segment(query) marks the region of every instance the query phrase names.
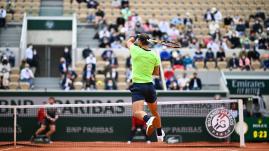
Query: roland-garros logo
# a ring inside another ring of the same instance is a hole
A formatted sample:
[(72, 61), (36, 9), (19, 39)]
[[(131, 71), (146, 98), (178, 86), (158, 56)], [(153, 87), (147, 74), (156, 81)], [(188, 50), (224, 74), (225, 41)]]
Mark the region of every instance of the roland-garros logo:
[(208, 132), (209, 132), (209, 134), (216, 138), (222, 139), (220, 138), (226, 138), (230, 136), (233, 132), (235, 128), (235, 120), (229, 111), (230, 110), (228, 110), (224, 108), (216, 108), (209, 112), (209, 113), (206, 118), (205, 124)]

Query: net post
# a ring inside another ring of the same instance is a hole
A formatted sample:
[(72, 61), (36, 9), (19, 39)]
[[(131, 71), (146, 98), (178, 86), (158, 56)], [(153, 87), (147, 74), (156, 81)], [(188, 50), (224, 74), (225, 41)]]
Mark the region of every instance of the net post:
[(14, 143), (13, 141), (14, 145), (13, 143), (14, 147), (16, 147), (17, 143), (16, 144), (17, 140), (17, 108), (15, 107), (12, 109), (14, 110), (13, 114), (14, 112), (14, 117), (13, 128), (14, 134), (13, 139)]
[(238, 102), (239, 117), (239, 128), (240, 142), (240, 147), (245, 147), (245, 143), (244, 130), (243, 124), (244, 124), (243, 109), (243, 103), (242, 99), (239, 99)]

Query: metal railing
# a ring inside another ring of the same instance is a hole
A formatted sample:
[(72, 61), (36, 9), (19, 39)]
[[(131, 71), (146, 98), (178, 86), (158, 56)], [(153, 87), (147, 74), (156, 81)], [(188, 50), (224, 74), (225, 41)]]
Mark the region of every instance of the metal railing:
[[(76, 13), (73, 14), (72, 25), (72, 60), (74, 60), (78, 57), (76, 57), (77, 55), (76, 51), (77, 47), (77, 20)], [(75, 61), (72, 62), (72, 66), (74, 69), (75, 65)]]
[(25, 57), (23, 55), (25, 50), (27, 46), (27, 15), (25, 12), (24, 15), (22, 25), (21, 36), (20, 41), (20, 45), (19, 58), (22, 59)]

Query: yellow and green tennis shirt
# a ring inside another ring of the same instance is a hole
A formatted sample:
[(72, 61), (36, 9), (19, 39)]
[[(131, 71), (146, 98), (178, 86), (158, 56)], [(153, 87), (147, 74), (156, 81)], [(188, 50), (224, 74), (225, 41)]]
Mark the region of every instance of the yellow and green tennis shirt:
[(147, 83), (152, 82), (152, 75), (154, 68), (155, 67), (160, 65), (160, 58), (154, 51), (146, 50), (137, 46), (134, 43), (130, 48), (131, 57), (132, 65), (132, 79), (133, 83)]

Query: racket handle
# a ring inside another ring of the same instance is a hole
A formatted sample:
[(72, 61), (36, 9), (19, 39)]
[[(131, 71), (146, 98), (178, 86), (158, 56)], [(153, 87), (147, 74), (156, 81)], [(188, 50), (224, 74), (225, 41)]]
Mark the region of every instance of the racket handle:
[(136, 40), (139, 38), (140, 34), (138, 34), (134, 37), (135, 39)]

